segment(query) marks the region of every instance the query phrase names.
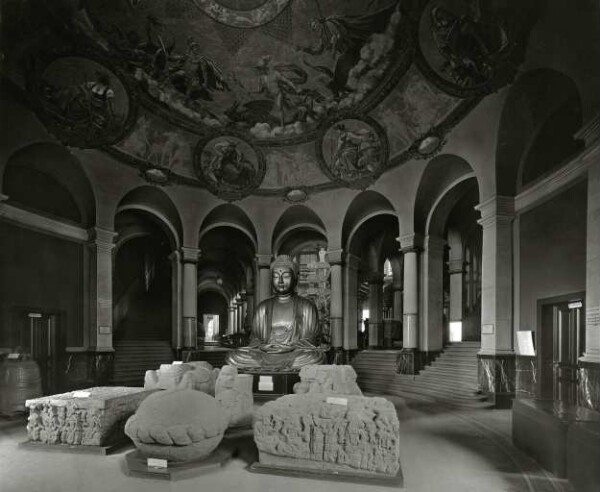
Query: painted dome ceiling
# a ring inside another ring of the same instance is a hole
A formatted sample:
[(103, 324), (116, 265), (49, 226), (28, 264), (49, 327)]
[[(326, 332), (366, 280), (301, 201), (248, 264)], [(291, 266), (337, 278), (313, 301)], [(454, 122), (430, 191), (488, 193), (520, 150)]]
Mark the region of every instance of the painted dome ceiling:
[(428, 157), (440, 150), (446, 133), (477, 104), (481, 97), (510, 81), (520, 60), (531, 19), (522, 9), (511, 13), (503, 1), (453, 0), (48, 0), (41, 2), (11, 0), (6, 3), (3, 46), (7, 46), (5, 73), (25, 91), (49, 130), (68, 145), (105, 150), (126, 164), (138, 167), (145, 178), (157, 184), (179, 183), (204, 187), (223, 199), (234, 200), (249, 195), (282, 195), (293, 201), (301, 201), (312, 192), (344, 186), (364, 189), (388, 169), (414, 157)]

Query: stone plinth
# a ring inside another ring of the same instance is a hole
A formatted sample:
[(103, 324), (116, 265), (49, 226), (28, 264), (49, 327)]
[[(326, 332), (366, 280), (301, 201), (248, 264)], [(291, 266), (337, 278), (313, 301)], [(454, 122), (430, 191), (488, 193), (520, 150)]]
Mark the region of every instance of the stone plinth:
[(288, 395), (267, 403), (255, 412), (254, 439), (259, 451), (260, 464), (308, 470), (319, 470), (333, 472), (358, 472), (374, 475), (395, 476), (399, 469), (399, 423), (395, 409), (392, 403), (382, 398), (371, 398), (359, 396), (333, 397), (322, 394), (311, 393), (300, 395)]
[(215, 395), (215, 382), (219, 373), (219, 369), (214, 369), (208, 362), (202, 361), (179, 364), (162, 364), (158, 370), (152, 370), (146, 371), (144, 385), (144, 389), (192, 389), (204, 392), (211, 395)]
[(348, 395), (362, 395), (362, 392), (356, 382), (357, 375), (353, 367), (349, 365), (310, 365), (302, 368), (299, 374), (301, 382), (294, 384), (294, 393), (298, 394), (311, 393), (339, 394)]
[[(107, 445), (123, 438), (123, 427), (126, 419), (133, 414), (140, 404), (152, 391), (131, 387), (96, 387), (87, 389), (34, 399), (25, 401), (30, 413), (27, 427), (28, 437), (30, 441), (48, 444), (59, 444), (101, 446)], [(78, 397), (74, 395), (84, 395), (90, 393), (88, 397)]]

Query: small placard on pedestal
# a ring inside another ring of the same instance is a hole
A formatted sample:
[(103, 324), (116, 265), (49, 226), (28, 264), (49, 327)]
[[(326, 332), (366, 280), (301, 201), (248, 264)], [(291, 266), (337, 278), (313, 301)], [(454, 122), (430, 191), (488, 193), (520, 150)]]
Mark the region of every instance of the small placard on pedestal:
[(258, 391), (264, 391), (273, 392), (274, 390), (274, 385), (272, 376), (264, 376), (260, 375), (259, 378), (258, 387)]
[(176, 480), (190, 478), (218, 469), (225, 465), (231, 459), (232, 453), (232, 449), (228, 446), (221, 445), (206, 458), (199, 460), (187, 462), (174, 462), (163, 459), (151, 458), (147, 458), (138, 450), (133, 451), (125, 455), (126, 471), (128, 475), (133, 476), (163, 480)]

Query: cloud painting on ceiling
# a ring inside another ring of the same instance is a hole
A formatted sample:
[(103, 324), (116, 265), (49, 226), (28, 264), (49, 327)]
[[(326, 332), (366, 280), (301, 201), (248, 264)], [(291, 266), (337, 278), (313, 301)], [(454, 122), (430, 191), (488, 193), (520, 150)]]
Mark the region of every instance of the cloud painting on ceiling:
[(154, 108), (168, 110), (169, 117), (197, 129), (236, 129), (251, 139), (297, 141), (304, 139), (316, 130), (320, 122), (340, 112), (363, 110), (372, 106), (382, 97), (378, 90), (397, 70), (405, 70), (409, 61), (410, 33), (397, 0), (382, 0), (335, 2), (331, 0), (296, 1), (276, 0), (238, 2), (221, 0), (144, 0), (140, 1), (122, 0), (107, 8), (105, 0), (88, 0), (84, 3), (96, 34), (100, 36), (133, 84), (140, 89)]

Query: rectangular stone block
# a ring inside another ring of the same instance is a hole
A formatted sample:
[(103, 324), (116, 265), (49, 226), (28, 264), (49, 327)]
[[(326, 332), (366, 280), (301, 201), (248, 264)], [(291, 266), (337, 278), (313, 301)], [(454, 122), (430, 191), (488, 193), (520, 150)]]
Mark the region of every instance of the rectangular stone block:
[[(128, 417), (134, 413), (143, 399), (153, 392), (135, 387), (95, 387), (86, 389), (34, 399), (25, 401), (29, 412), (27, 430), (29, 440), (48, 444), (59, 444), (101, 446), (107, 445), (124, 437), (123, 427)], [(88, 397), (77, 397), (76, 394), (83, 395), (90, 393)]]
[(361, 472), (367, 474), (395, 476), (399, 469), (399, 423), (395, 407), (386, 399), (350, 395), (333, 399), (325, 394), (309, 393), (300, 395), (287, 395), (266, 404), (255, 412), (254, 439), (258, 448), (261, 465), (293, 467), (301, 469), (346, 472)]

